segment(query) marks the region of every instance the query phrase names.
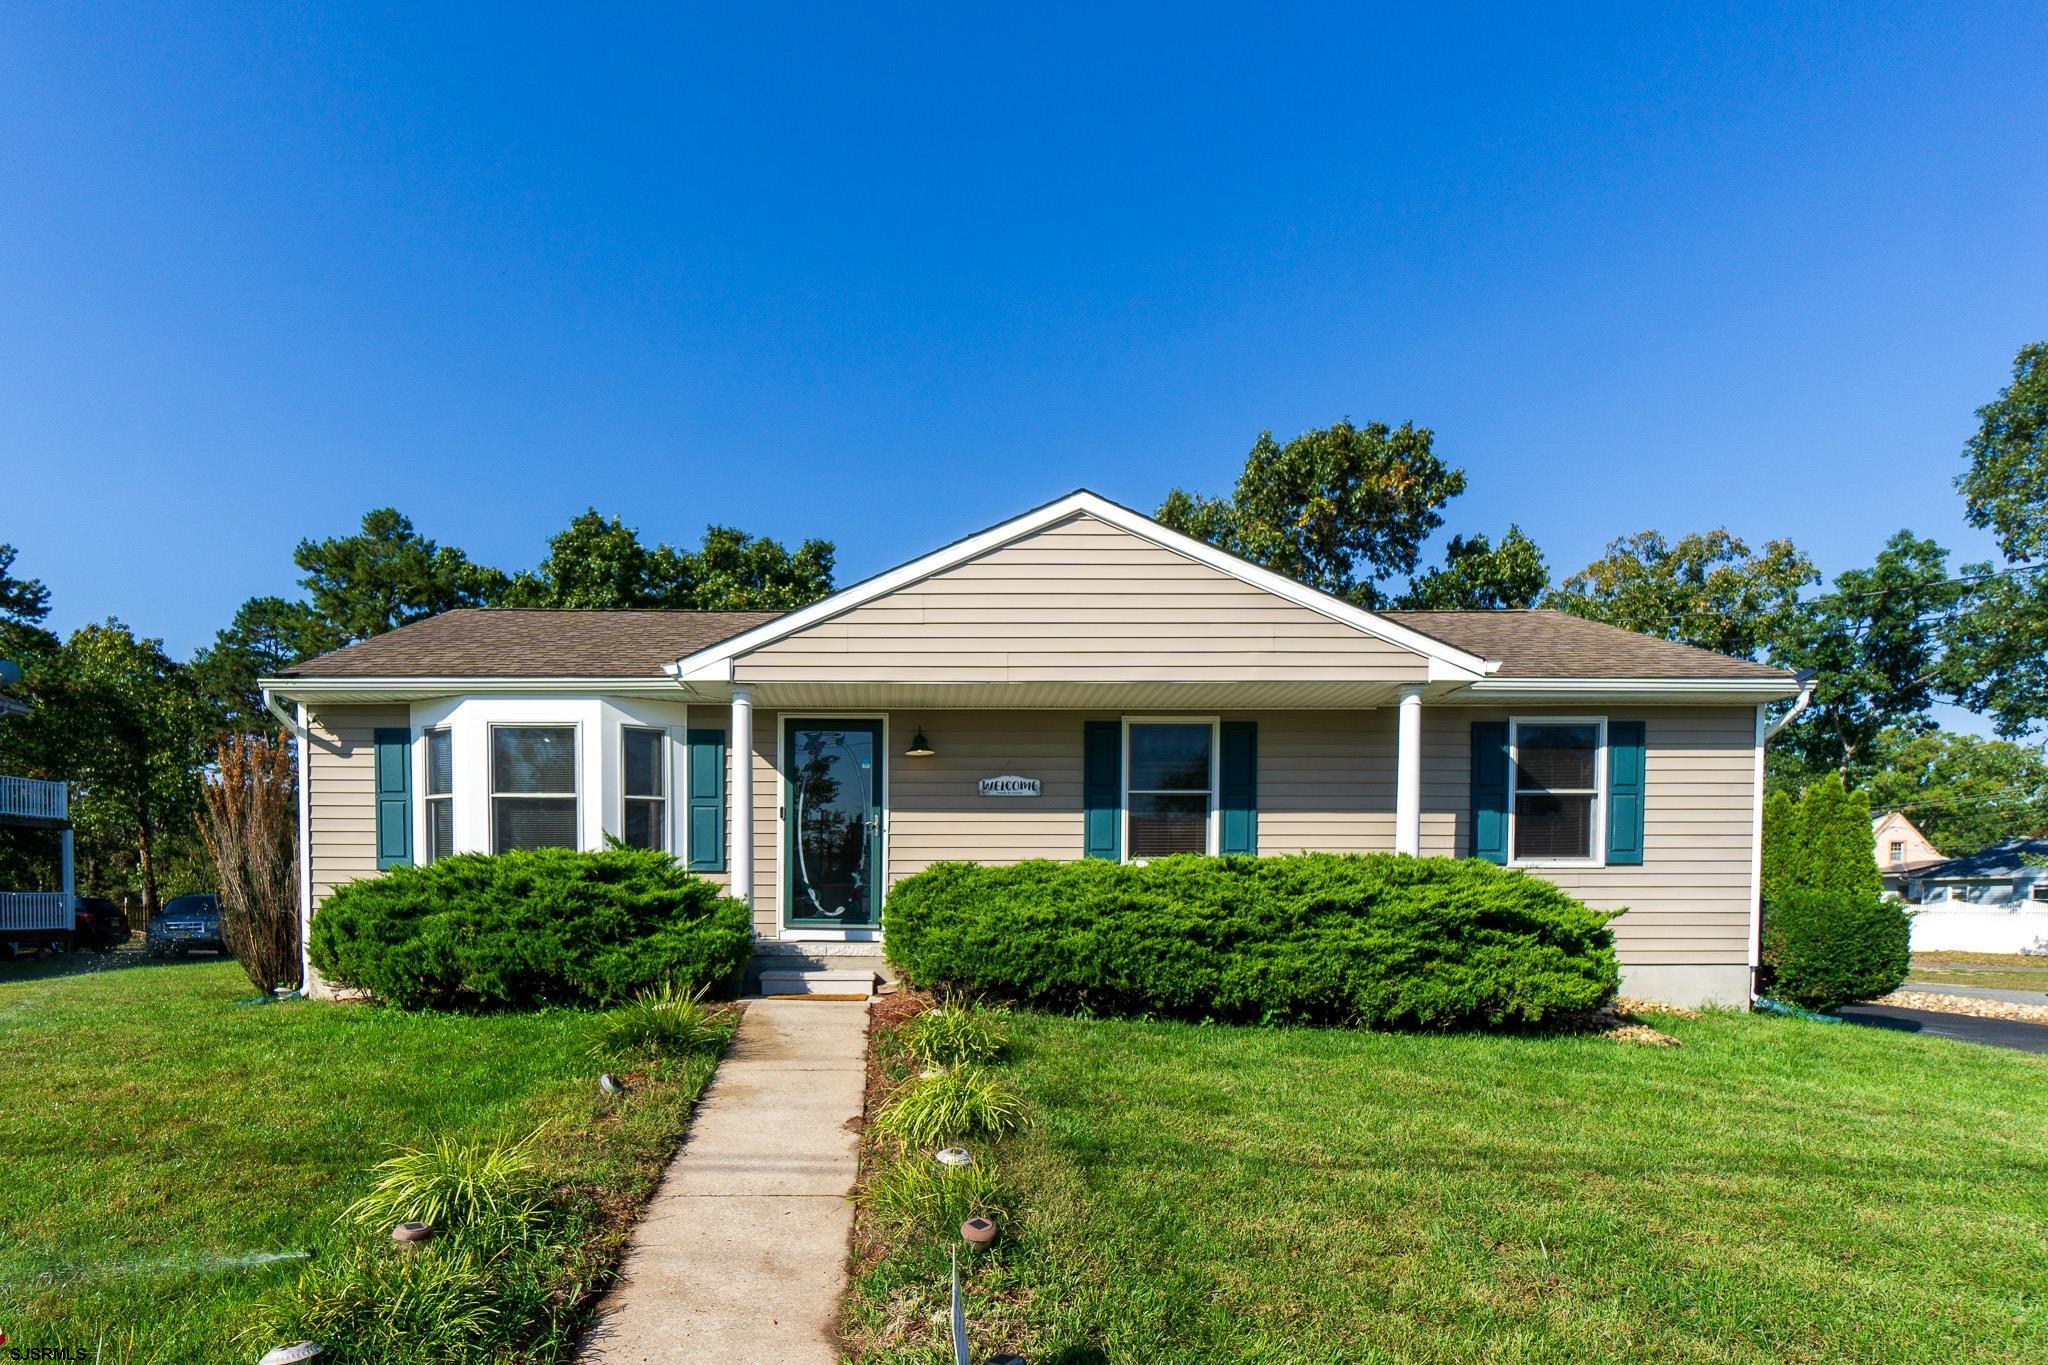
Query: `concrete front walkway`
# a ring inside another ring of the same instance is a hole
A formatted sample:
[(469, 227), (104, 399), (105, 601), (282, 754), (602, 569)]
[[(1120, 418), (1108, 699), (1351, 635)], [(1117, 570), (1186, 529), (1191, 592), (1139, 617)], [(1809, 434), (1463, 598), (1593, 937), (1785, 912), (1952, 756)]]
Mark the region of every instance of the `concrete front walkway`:
[(619, 1284), (607, 1298), (579, 1359), (609, 1365), (711, 1362), (833, 1365), (839, 1358), (832, 1325), (845, 1281), (858, 1150), (857, 1119), (862, 1110), (868, 1005), (863, 1001), (753, 999), (688, 1133), (633, 1238)]

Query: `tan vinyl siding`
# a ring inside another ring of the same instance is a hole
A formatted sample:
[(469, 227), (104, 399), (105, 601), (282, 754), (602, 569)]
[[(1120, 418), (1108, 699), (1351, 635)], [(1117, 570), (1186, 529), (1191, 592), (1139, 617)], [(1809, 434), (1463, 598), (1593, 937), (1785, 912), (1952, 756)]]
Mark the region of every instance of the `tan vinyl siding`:
[[(921, 725), (937, 752), (931, 757), (913, 759), (891, 754), (889, 849), (891, 882), (940, 861), (962, 860), (1007, 864), (1032, 858), (1070, 859), (1081, 856), (1083, 841), (1082, 797), (1083, 715), (1058, 712), (975, 712), (892, 717), (892, 739), (908, 735)], [(1039, 779), (1042, 792), (1035, 798), (982, 798), (978, 792), (979, 778), (1012, 774)]]
[(1614, 925), (1617, 946), (1625, 964), (1744, 964), (1748, 959), (1752, 881), (1755, 710), (1751, 708), (1624, 708), (1555, 704), (1538, 709), (1424, 709), (1425, 854), (1455, 855), (1465, 852), (1469, 817), (1470, 723), (1479, 720), (1503, 720), (1514, 714), (1604, 715), (1613, 720), (1636, 719), (1646, 722), (1645, 850), (1642, 866), (1540, 870), (1536, 873), (1597, 908), (1629, 909)]
[(311, 828), (308, 838), (313, 898), (316, 905), (341, 883), (378, 874), (375, 843), (374, 730), (409, 725), (409, 713), (404, 706), (329, 706), (309, 714), (311, 741), (307, 747), (308, 805)]
[[(1754, 717), (1753, 708), (1614, 708), (1549, 706), (1543, 713), (1599, 715), (1647, 722), (1645, 860), (1642, 866), (1534, 871), (1596, 907), (1629, 909), (1614, 927), (1624, 961), (1633, 964), (1741, 965), (1748, 956)], [(994, 863), (1081, 857), (1083, 725), (1090, 718), (1115, 719), (1116, 711), (942, 711), (894, 713), (890, 716), (887, 800), (889, 879), (892, 883), (940, 860), (965, 859)], [(1395, 716), (1387, 708), (1360, 712), (1223, 712), (1221, 717), (1259, 722), (1259, 848), (1266, 856), (1308, 850), (1380, 852), (1393, 847)], [(1469, 727), (1474, 720), (1507, 719), (1508, 709), (1425, 707), (1423, 844), (1426, 855), (1462, 856), (1469, 822)], [(774, 757), (783, 715), (755, 713), (756, 925), (764, 937), (779, 935), (778, 845), (782, 788)], [(975, 789), (978, 778), (1005, 774), (1039, 778), (1039, 798), (982, 798)], [(900, 749), (921, 725), (937, 751), (931, 758), (905, 759)]]
[(1428, 673), (1423, 658), (1082, 513), (743, 656), (734, 665), (739, 682), (882, 681), (912, 679), (924, 683), (1276, 680), (1419, 681)]

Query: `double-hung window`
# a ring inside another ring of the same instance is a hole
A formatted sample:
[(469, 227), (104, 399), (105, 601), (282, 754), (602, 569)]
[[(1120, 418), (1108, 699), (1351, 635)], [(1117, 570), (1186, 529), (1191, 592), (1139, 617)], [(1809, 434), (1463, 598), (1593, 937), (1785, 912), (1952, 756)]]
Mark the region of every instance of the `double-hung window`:
[(1894, 866), (1903, 865), (1905, 858), (1905, 845), (1903, 841), (1891, 841), (1889, 848), (1890, 861)]
[(426, 858), (429, 862), (454, 853), (453, 820), (453, 768), (451, 731), (445, 728), (428, 731), (425, 737), (426, 753), (426, 775), (424, 799), (426, 820)]
[(499, 725), (490, 727), (493, 851), (500, 852), (547, 847), (577, 848), (579, 827), (577, 784), (577, 728), (570, 726)]
[(1513, 858), (1514, 862), (1596, 861), (1601, 847), (1601, 787), (1604, 769), (1604, 721), (1603, 720), (1515, 720), (1511, 731)]
[(622, 730), (622, 841), (629, 846), (658, 850), (667, 849), (666, 731), (628, 726)]
[(1212, 852), (1213, 813), (1216, 806), (1216, 728), (1214, 722), (1132, 722), (1127, 729), (1127, 857), (1136, 860), (1187, 852)]

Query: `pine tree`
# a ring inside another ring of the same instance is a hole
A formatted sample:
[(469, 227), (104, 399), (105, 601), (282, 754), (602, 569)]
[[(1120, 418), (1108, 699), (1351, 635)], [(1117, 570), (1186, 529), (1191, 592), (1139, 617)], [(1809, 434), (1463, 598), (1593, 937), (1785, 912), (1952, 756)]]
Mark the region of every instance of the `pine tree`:
[(1804, 884), (1801, 873), (1805, 859), (1803, 812), (1800, 801), (1781, 789), (1769, 795), (1764, 807), (1761, 879), (1761, 893), (1766, 901), (1774, 900), (1781, 891)]

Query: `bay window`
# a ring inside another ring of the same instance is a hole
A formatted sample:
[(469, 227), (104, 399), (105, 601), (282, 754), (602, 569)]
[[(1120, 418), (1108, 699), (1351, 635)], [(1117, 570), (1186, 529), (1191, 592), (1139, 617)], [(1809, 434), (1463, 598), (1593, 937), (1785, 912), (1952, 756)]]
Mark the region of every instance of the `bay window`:
[(579, 844), (579, 813), (577, 771), (577, 729), (572, 726), (495, 725), (490, 727), (491, 814), (494, 852), (551, 847), (576, 848)]
[(452, 732), (445, 728), (426, 732), (426, 776), (424, 797), (426, 820), (426, 860), (430, 862), (454, 853), (453, 820), (453, 779)]
[(666, 731), (626, 726), (622, 731), (622, 842), (633, 847), (661, 850), (667, 848)]

